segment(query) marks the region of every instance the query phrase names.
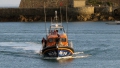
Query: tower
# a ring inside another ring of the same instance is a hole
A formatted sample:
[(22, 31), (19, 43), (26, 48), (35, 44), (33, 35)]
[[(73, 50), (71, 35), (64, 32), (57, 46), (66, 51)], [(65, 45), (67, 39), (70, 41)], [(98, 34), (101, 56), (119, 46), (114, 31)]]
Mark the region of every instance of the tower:
[(19, 7), (22, 8), (39, 8), (44, 7), (44, 3), (45, 1), (45, 6), (48, 7), (55, 7), (53, 8), (57, 7), (61, 7), (59, 6), (65, 7), (66, 5), (69, 6), (71, 5), (72, 0), (21, 0)]

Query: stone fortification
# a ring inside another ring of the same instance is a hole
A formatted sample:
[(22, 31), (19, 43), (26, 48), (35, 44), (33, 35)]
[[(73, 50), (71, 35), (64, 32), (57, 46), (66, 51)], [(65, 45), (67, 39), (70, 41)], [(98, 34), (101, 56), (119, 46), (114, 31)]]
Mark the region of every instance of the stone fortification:
[(110, 13), (114, 10), (113, 9), (112, 7), (95, 7), (95, 12), (98, 13), (98, 12), (101, 13)]
[(79, 7), (78, 9), (78, 13), (82, 15), (89, 15), (94, 14), (94, 7)]
[[(15, 21), (13, 20), (18, 21), (44, 21), (44, 8), (1, 8), (0, 11), (0, 21), (8, 21), (6, 20), (10, 21), (8, 20), (13, 21)], [(58, 11), (58, 16), (60, 16), (60, 9), (58, 8), (46, 8), (47, 20), (48, 21), (50, 21), (52, 16), (53, 18), (55, 14), (53, 13), (56, 11)], [(73, 18), (75, 21), (77, 13), (73, 11), (69, 11), (71, 10), (75, 10), (72, 8), (68, 8), (68, 14), (69, 20), (70, 18), (72, 22)], [(62, 11), (63, 20), (65, 20), (66, 10), (65, 8), (62, 8), (61, 13)], [(12, 19), (12, 18), (16, 18), (17, 19)]]
[[(0, 21), (23, 21), (27, 22), (38, 21), (44, 21), (44, 8), (1, 8), (0, 11)], [(95, 8), (97, 7), (93, 8), (95, 7), (81, 7), (77, 8), (68, 8), (68, 21), (107, 21), (116, 20), (113, 18), (116, 18), (112, 15), (114, 15), (113, 13), (109, 12), (109, 9), (106, 9), (106, 12), (102, 12), (99, 10), (103, 10), (107, 7), (103, 8), (105, 7), (98, 8), (100, 7)], [(47, 21), (51, 21), (51, 17), (54, 17), (54, 11), (56, 11), (57, 9), (59, 18), (60, 16), (60, 9), (58, 8), (46, 8), (47, 20)], [(66, 13), (66, 8), (62, 8), (61, 12), (62, 10), (63, 21), (67, 20), (66, 19), (66, 15), (65, 17)]]
[(21, 0), (20, 5), (19, 7), (22, 8), (39, 8), (44, 7), (44, 2), (45, 4), (45, 5), (47, 8), (50, 7), (55, 7), (53, 8), (57, 7), (61, 7), (60, 6), (64, 7), (67, 6), (65, 5), (70, 6), (72, 2), (72, 0)]
[[(37, 15), (44, 16), (44, 8), (0, 8), (0, 16), (15, 16), (24, 15), (28, 15), (32, 16), (33, 15)], [(46, 8), (46, 12), (47, 16), (51, 16), (52, 17), (55, 15), (55, 11), (58, 11), (58, 16), (60, 13), (60, 9), (58, 8)], [(78, 10), (74, 8), (69, 8), (67, 9), (68, 11), (68, 16), (77, 15), (77, 12), (73, 10)], [(63, 16), (64, 15), (66, 14), (66, 8), (62, 8), (61, 11)]]
[(78, 15), (79, 14), (77, 17), (78, 20), (83, 21), (91, 20), (91, 15), (94, 14), (94, 7), (79, 7), (77, 10)]

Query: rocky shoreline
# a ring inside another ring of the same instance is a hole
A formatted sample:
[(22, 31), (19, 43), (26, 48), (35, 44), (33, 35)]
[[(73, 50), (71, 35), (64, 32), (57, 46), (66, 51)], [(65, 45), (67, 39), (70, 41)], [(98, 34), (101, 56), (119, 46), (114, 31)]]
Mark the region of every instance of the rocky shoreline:
[[(101, 13), (101, 15), (98, 13), (90, 15), (79, 15), (75, 17), (68, 17), (68, 21), (111, 21), (120, 20), (111, 15), (102, 15)], [(40, 15), (36, 16), (38, 15), (34, 16), (30, 16), (26, 15), (27, 16), (23, 15), (19, 15), (21, 16), (10, 16), (4, 17), (0, 17), (0, 22), (43, 22), (44, 20), (44, 16), (38, 16)], [(47, 17), (47, 21), (51, 21), (51, 17)], [(63, 18), (63, 21), (67, 20), (66, 19), (65, 15)], [(59, 21), (60, 21), (60, 20), (59, 19)]]

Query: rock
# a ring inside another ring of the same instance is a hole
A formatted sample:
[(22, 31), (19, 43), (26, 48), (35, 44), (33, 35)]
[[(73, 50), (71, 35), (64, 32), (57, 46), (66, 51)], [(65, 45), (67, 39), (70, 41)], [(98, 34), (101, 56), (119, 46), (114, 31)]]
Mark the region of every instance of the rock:
[(91, 15), (87, 15), (86, 17), (87, 19), (91, 19), (92, 18)]
[(100, 15), (100, 20), (103, 20), (105, 18), (103, 14), (101, 17)]
[(111, 16), (109, 16), (108, 19), (109, 21), (113, 21), (115, 19)]
[(36, 21), (40, 20), (40, 16), (35, 16), (33, 20)]
[(77, 16), (77, 18), (80, 22), (81, 21), (81, 17), (79, 16)]
[(28, 22), (28, 19), (26, 18), (22, 15), (20, 15), (20, 21), (23, 22)]
[(105, 18), (101, 20), (103, 21), (108, 21), (105, 19)]
[(33, 22), (33, 19), (29, 19), (29, 22)]
[(100, 16), (101, 14), (100, 13), (96, 13), (95, 16)]
[(87, 20), (86, 16), (84, 19), (83, 17), (83, 21), (87, 21)]
[(98, 21), (98, 18), (96, 17), (92, 20), (94, 21)]

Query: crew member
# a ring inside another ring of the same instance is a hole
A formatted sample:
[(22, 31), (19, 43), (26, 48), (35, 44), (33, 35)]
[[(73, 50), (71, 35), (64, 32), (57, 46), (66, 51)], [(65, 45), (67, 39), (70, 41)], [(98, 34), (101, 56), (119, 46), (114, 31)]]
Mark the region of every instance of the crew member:
[(42, 42), (41, 40), (43, 47), (44, 49), (46, 46), (47, 41), (46, 41), (44, 37), (43, 36)]

